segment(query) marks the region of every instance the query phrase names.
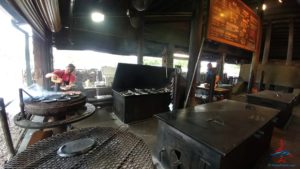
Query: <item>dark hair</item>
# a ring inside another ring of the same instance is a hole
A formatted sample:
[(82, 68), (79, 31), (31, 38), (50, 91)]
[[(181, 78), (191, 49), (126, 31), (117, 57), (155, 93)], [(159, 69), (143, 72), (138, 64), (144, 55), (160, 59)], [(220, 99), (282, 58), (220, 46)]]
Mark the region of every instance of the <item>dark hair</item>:
[(210, 61), (207, 65), (208, 68), (212, 68), (212, 63)]
[(66, 66), (70, 68), (70, 72), (73, 72), (75, 70), (75, 66), (72, 64), (68, 64), (70, 65)]

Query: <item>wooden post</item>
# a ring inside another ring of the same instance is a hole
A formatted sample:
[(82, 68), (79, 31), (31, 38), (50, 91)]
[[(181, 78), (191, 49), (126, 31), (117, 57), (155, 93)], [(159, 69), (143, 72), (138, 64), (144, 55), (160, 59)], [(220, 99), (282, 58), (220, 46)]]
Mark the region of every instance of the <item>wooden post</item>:
[(294, 24), (293, 19), (290, 19), (289, 24), (289, 30), (288, 45), (287, 56), (286, 61), (286, 65), (291, 65), (292, 61), (293, 51), (293, 45), (294, 29)]
[(52, 48), (50, 40), (48, 40), (52, 38), (46, 39), (42, 39), (35, 34), (33, 34), (33, 45), (34, 65), (35, 63), (34, 70), (34, 77), (35, 83), (39, 85), (45, 89), (49, 89), (50, 87), (50, 80), (45, 78), (45, 74), (52, 71), (53, 69), (53, 61)]
[(28, 86), (32, 85), (33, 82), (32, 81), (31, 68), (30, 63), (30, 59), (29, 44), (29, 37), (28, 33), (25, 33), (25, 54), (26, 70), (26, 78), (27, 84)]
[(268, 27), (266, 32), (266, 36), (265, 40), (264, 49), (262, 61), (262, 65), (266, 64), (268, 62), (270, 47), (271, 38), (272, 26), (272, 22), (269, 22)]
[(221, 79), (220, 80), (224, 79), (223, 78), (224, 71), (224, 67), (226, 55), (226, 53), (223, 53), (220, 59), (219, 64), (220, 64), (219, 67), (218, 75), (219, 75)]
[(256, 77), (257, 71), (259, 60), (259, 54), (258, 52), (254, 52), (252, 56), (252, 60), (250, 70), (249, 80), (247, 90), (248, 93), (251, 93), (253, 86), (253, 85), (256, 81)]
[(204, 38), (202, 34), (203, 24), (203, 11), (204, 13), (203, 6), (203, 1), (199, 0), (195, 0), (194, 3), (195, 9), (195, 13), (192, 18), (191, 25), (190, 35), (189, 50), (189, 60), (188, 64), (187, 81), (186, 95), (185, 108), (188, 104), (189, 106), (190, 98), (187, 97), (194, 97), (195, 89), (195, 81), (193, 81), (194, 70), (196, 69), (196, 64), (201, 45), (202, 45), (203, 38)]
[(216, 76), (216, 72), (213, 72), (212, 77), (210, 80), (209, 85), (209, 95), (208, 100), (209, 102), (213, 102), (214, 93), (215, 85)]
[(138, 64), (141, 64), (142, 66), (143, 62), (143, 55), (144, 51), (143, 53), (144, 41), (144, 17), (142, 13), (139, 17), (140, 17), (140, 20), (141, 22), (137, 29), (137, 33), (138, 43), (137, 47), (138, 47), (137, 51), (137, 55), (138, 59), (137, 58)]
[(167, 50), (167, 67), (169, 68), (173, 68), (173, 59), (174, 49), (174, 45), (173, 44), (169, 44)]
[[(259, 61), (260, 49), (261, 45), (262, 29), (262, 12), (260, 9), (257, 13), (258, 17), (259, 15), (258, 25), (257, 40), (256, 46), (256, 50), (257, 51), (253, 52), (251, 65), (250, 70), (248, 84), (247, 88), (247, 92), (250, 93), (252, 92), (253, 85), (256, 81), (257, 68), (258, 68)], [(260, 3), (259, 7), (261, 5)]]

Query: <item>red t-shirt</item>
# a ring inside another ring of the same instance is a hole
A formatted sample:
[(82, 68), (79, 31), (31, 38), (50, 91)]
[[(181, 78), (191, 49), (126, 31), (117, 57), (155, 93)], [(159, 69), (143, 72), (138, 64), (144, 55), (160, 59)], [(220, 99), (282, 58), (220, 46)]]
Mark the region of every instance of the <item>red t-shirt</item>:
[(57, 75), (58, 77), (62, 79), (65, 84), (66, 82), (68, 86), (69, 83), (74, 83), (76, 79), (76, 78), (73, 73), (69, 74), (66, 74), (64, 70), (55, 70), (53, 73)]

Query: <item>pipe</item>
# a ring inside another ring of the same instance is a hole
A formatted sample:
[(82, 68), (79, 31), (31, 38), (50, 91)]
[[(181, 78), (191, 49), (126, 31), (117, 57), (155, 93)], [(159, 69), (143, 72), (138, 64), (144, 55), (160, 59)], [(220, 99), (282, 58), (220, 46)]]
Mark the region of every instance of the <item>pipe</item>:
[(209, 102), (213, 102), (214, 92), (215, 86), (216, 74), (215, 71), (212, 75), (211, 81), (208, 83), (210, 84), (209, 87), (209, 95), (208, 100)]
[(35, 99), (33, 96), (23, 89), (20, 89), (26, 94), (33, 100)]
[(19, 93), (20, 107), (22, 117), (25, 118), (26, 117), (25, 114), (24, 105), (25, 107), (23, 97), (23, 89), (21, 88), (19, 88)]
[(11, 157), (15, 155), (15, 151), (12, 140), (10, 132), (6, 114), (4, 102), (3, 98), (0, 98), (0, 117), (1, 125), (3, 132), (3, 133), (8, 150), (11, 156)]
[(138, 26), (137, 29), (137, 37), (138, 41), (137, 46), (138, 47), (137, 50), (138, 64), (143, 65), (144, 48), (144, 17), (143, 15), (145, 14), (140, 14), (139, 17), (140, 21)]
[(8, 102), (5, 104), (5, 107), (9, 106), (14, 100), (12, 100)]
[(189, 53), (188, 69), (187, 76), (187, 82), (186, 95), (185, 93), (186, 98), (184, 106), (185, 107), (188, 105), (190, 97), (194, 94), (195, 90), (195, 84), (194, 80), (195, 72), (200, 64), (198, 66), (197, 63), (199, 58), (200, 58), (199, 54), (202, 54), (201, 47), (203, 47), (204, 40), (206, 36), (205, 37), (205, 32), (204, 21), (205, 23), (204, 16), (204, 11), (206, 10), (203, 10), (205, 6), (204, 1), (198, 0), (194, 0), (193, 3), (193, 16), (191, 21), (190, 32)]
[(152, 1), (153, 0), (132, 0), (131, 2), (133, 6), (136, 10), (140, 12), (143, 11), (144, 11), (151, 5)]
[(179, 76), (179, 72), (178, 68), (175, 68), (174, 82), (173, 87), (174, 87), (173, 92), (174, 92), (173, 95), (173, 110), (177, 110), (179, 106), (178, 107), (178, 102), (177, 97), (178, 97), (177, 93), (179, 86), (179, 78), (178, 80)]
[(264, 71), (261, 72), (261, 77), (259, 85), (259, 91), (262, 91), (263, 89), (264, 73)]
[(70, 0), (69, 13), (68, 22), (67, 20), (68, 24), (67, 22), (69, 28), (68, 35), (68, 40), (71, 45), (74, 45), (74, 43), (72, 39), (72, 35), (73, 21), (73, 12), (75, 4), (75, 0)]
[(186, 108), (188, 104), (192, 88), (195, 77), (197, 73), (197, 68), (200, 63), (200, 58), (202, 54), (204, 44), (205, 40), (205, 38), (203, 38), (201, 44), (197, 59), (194, 70), (192, 76), (191, 81), (188, 87), (188, 91), (186, 97), (184, 105), (184, 108)]

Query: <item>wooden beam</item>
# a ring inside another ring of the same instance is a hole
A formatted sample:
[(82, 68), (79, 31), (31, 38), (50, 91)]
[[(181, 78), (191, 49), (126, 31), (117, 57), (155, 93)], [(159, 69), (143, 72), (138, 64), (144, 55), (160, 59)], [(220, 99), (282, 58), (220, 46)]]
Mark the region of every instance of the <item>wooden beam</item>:
[(293, 46), (294, 30), (294, 24), (293, 19), (290, 19), (289, 28), (288, 46), (287, 55), (286, 61), (286, 65), (291, 65), (292, 61), (293, 51)]
[(222, 57), (221, 55), (219, 62), (220, 66), (219, 64), (220, 68), (219, 66), (220, 70), (218, 71), (218, 75), (219, 75), (221, 79), (219, 80), (223, 80), (224, 68), (225, 61), (227, 53), (226, 55), (226, 53), (222, 53)]
[(137, 35), (138, 41), (137, 58), (138, 56), (137, 60), (138, 64), (141, 64), (142, 66), (143, 62), (143, 57), (144, 51), (143, 53), (144, 43), (144, 17), (142, 13), (139, 17), (140, 17), (141, 23), (137, 29)]
[[(144, 18), (145, 22), (171, 22), (186, 21), (190, 21), (192, 18), (192, 13), (190, 12), (172, 12), (174, 13), (163, 12), (157, 13), (157, 12), (155, 13), (146, 13), (144, 14)], [(107, 20), (129, 20), (128, 16), (126, 15), (106, 15)], [(88, 15), (77, 15), (73, 17), (73, 19), (78, 20), (85, 20), (85, 21), (91, 17)]]
[[(261, 45), (262, 33), (262, 10), (258, 10), (257, 13), (257, 14), (259, 17), (258, 23), (259, 23), (257, 35), (256, 50), (257, 51), (253, 52), (251, 65), (249, 75), (249, 79), (247, 88), (247, 92), (250, 93), (252, 92), (253, 84), (255, 83), (256, 79), (257, 72), (259, 61), (260, 49)], [(262, 3), (258, 5), (261, 6), (262, 4)]]
[(189, 55), (188, 69), (187, 78), (186, 101), (185, 99), (184, 107), (191, 106), (193, 106), (194, 102), (195, 84), (194, 76), (195, 78), (195, 70), (197, 66), (197, 61), (199, 61), (200, 55), (200, 50), (203, 46), (204, 42), (203, 31), (203, 26), (204, 22), (203, 19), (204, 11), (203, 9), (204, 5), (204, 1), (200, 0), (195, 0), (193, 5), (195, 8), (195, 13), (192, 19), (191, 26), (190, 34)]
[(167, 67), (169, 68), (173, 68), (173, 64), (174, 60), (173, 58), (174, 50), (174, 45), (173, 44), (169, 44), (167, 48)]
[(262, 61), (262, 65), (266, 64), (268, 62), (270, 47), (271, 37), (272, 27), (272, 23), (269, 23), (266, 34), (265, 42), (264, 47), (264, 49)]
[(37, 84), (45, 89), (50, 89), (50, 80), (45, 78), (46, 73), (53, 71), (53, 59), (51, 42), (47, 40), (39, 38), (36, 34), (33, 34), (33, 46), (34, 66), (34, 78), (33, 78), (36, 84)]

